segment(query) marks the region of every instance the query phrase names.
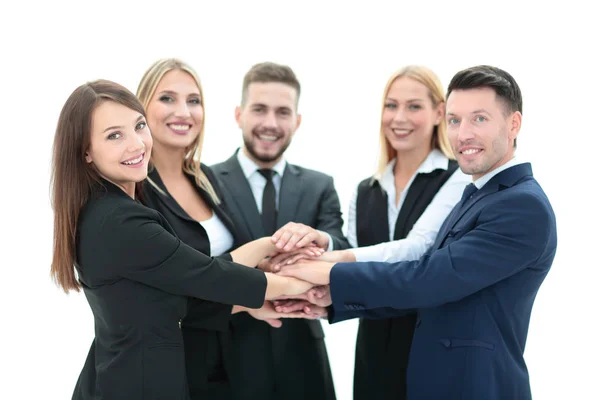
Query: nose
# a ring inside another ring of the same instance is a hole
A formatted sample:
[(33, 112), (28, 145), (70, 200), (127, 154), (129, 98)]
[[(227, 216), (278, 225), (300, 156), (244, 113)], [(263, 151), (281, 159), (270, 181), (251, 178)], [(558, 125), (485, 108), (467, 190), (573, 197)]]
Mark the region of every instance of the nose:
[(396, 122), (403, 122), (407, 120), (406, 115), (406, 113), (404, 107), (398, 107), (393, 119)]
[(267, 113), (263, 121), (263, 127), (275, 129), (277, 128), (277, 121), (274, 111), (273, 113), (272, 111)]
[(128, 151), (132, 153), (141, 151), (145, 149), (145, 145), (142, 139), (142, 136), (137, 132), (133, 131), (129, 136), (128, 147)]
[(175, 111), (175, 116), (180, 117), (186, 117), (190, 116), (190, 113), (188, 105), (186, 101), (180, 101), (179, 103), (178, 101)]
[(468, 142), (468, 141), (473, 139), (474, 135), (472, 130), (470, 124), (466, 122), (462, 122), (458, 128), (458, 133), (457, 138), (459, 142)]

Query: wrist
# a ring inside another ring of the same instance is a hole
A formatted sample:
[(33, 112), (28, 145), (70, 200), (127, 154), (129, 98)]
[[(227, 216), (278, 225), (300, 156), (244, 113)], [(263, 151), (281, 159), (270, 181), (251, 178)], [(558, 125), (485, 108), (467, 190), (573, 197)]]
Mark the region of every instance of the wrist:
[(351, 250), (343, 250), (342, 253), (343, 262), (356, 262), (356, 258), (354, 254)]
[(240, 312), (246, 312), (250, 310), (250, 309), (247, 308), (239, 305), (234, 305), (232, 309), (232, 314), (236, 314)]

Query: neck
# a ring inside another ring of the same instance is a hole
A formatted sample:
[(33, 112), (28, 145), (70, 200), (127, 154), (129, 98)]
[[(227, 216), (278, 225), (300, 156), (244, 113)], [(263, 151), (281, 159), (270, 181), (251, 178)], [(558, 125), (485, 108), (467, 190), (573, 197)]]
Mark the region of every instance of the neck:
[(163, 180), (170, 180), (174, 178), (179, 178), (184, 176), (183, 169), (184, 156), (185, 150), (178, 148), (171, 148), (163, 146), (155, 142), (153, 147), (152, 156), (152, 162)]
[(262, 169), (271, 169), (282, 159), (283, 155), (280, 156), (276, 159), (272, 161), (262, 161), (253, 156), (247, 149), (245, 145), (244, 145), (242, 149), (242, 150), (246, 156)]
[(427, 147), (422, 149), (416, 149), (409, 151), (398, 151), (396, 155), (396, 163), (394, 167), (394, 175), (411, 176), (416, 172), (419, 167), (427, 157), (431, 151), (431, 148)]

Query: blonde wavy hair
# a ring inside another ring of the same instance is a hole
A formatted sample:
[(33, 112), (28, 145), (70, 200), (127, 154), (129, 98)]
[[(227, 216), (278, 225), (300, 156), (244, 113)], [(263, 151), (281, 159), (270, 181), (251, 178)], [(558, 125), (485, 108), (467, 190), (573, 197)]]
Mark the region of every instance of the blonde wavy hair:
[[(429, 95), (434, 107), (445, 102), (444, 89), (437, 75), (427, 68), (423, 66), (413, 65), (409, 65), (395, 72), (389, 79), (385, 87), (383, 98), (382, 111), (382, 116), (385, 109), (386, 99), (391, 86), (399, 78), (406, 77), (418, 82), (427, 87), (429, 91)], [(450, 159), (454, 159), (447, 133), (445, 118), (442, 118), (439, 124), (434, 127), (431, 145), (433, 149), (439, 149), (444, 155)], [(396, 157), (397, 153), (386, 138), (381, 125), (380, 130), (380, 155), (378, 165), (377, 173), (381, 174), (390, 161)]]
[[(203, 108), (205, 109), (203, 92), (199, 77), (192, 67), (178, 59), (170, 58), (156, 61), (144, 74), (139, 84), (136, 95), (146, 111), (159, 83), (165, 74), (172, 70), (180, 70), (186, 72), (193, 78), (197, 85), (200, 93), (200, 100)], [(214, 189), (206, 175), (202, 172), (200, 160), (204, 136), (204, 124), (205, 118), (203, 118), (199, 134), (194, 142), (185, 149), (183, 171), (194, 176), (196, 183), (208, 193), (215, 204), (219, 204), (220, 201)], [(162, 193), (164, 193), (150, 178), (146, 178), (149, 182)]]

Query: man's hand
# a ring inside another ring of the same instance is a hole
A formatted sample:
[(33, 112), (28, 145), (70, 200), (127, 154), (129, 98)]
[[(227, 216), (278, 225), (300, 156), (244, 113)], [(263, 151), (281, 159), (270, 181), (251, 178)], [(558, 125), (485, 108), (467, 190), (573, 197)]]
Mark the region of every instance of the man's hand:
[(277, 273), (278, 275), (297, 278), (304, 281), (310, 282), (316, 286), (328, 285), (330, 282), (330, 271), (336, 263), (322, 261), (306, 260), (302, 260), (294, 264), (282, 266), (281, 271)]
[(296, 248), (301, 248), (313, 243), (317, 246), (325, 250), (329, 247), (329, 236), (324, 232), (316, 230), (304, 224), (289, 222), (274, 233), (271, 239), (275, 244), (276, 248), (283, 252), (287, 252)]
[(313, 304), (305, 300), (279, 300), (274, 303), (276, 311), (282, 313), (289, 313), (301, 311), (307, 314), (316, 318), (325, 318), (328, 314), (326, 308), (324, 307)]
[(324, 286), (318, 286), (311, 289), (305, 293), (299, 295), (293, 296), (281, 296), (273, 300), (276, 306), (282, 304), (287, 304), (286, 301), (302, 300), (314, 305), (321, 307), (326, 307), (332, 304), (329, 284)]
[(324, 252), (324, 250), (313, 245), (302, 248), (293, 250), (288, 252), (271, 254), (273, 255), (264, 259), (258, 264), (258, 268), (266, 272), (275, 272), (279, 271), (281, 265), (287, 263), (292, 263), (288, 260), (294, 260), (294, 262), (303, 258), (310, 259), (319, 258)]

